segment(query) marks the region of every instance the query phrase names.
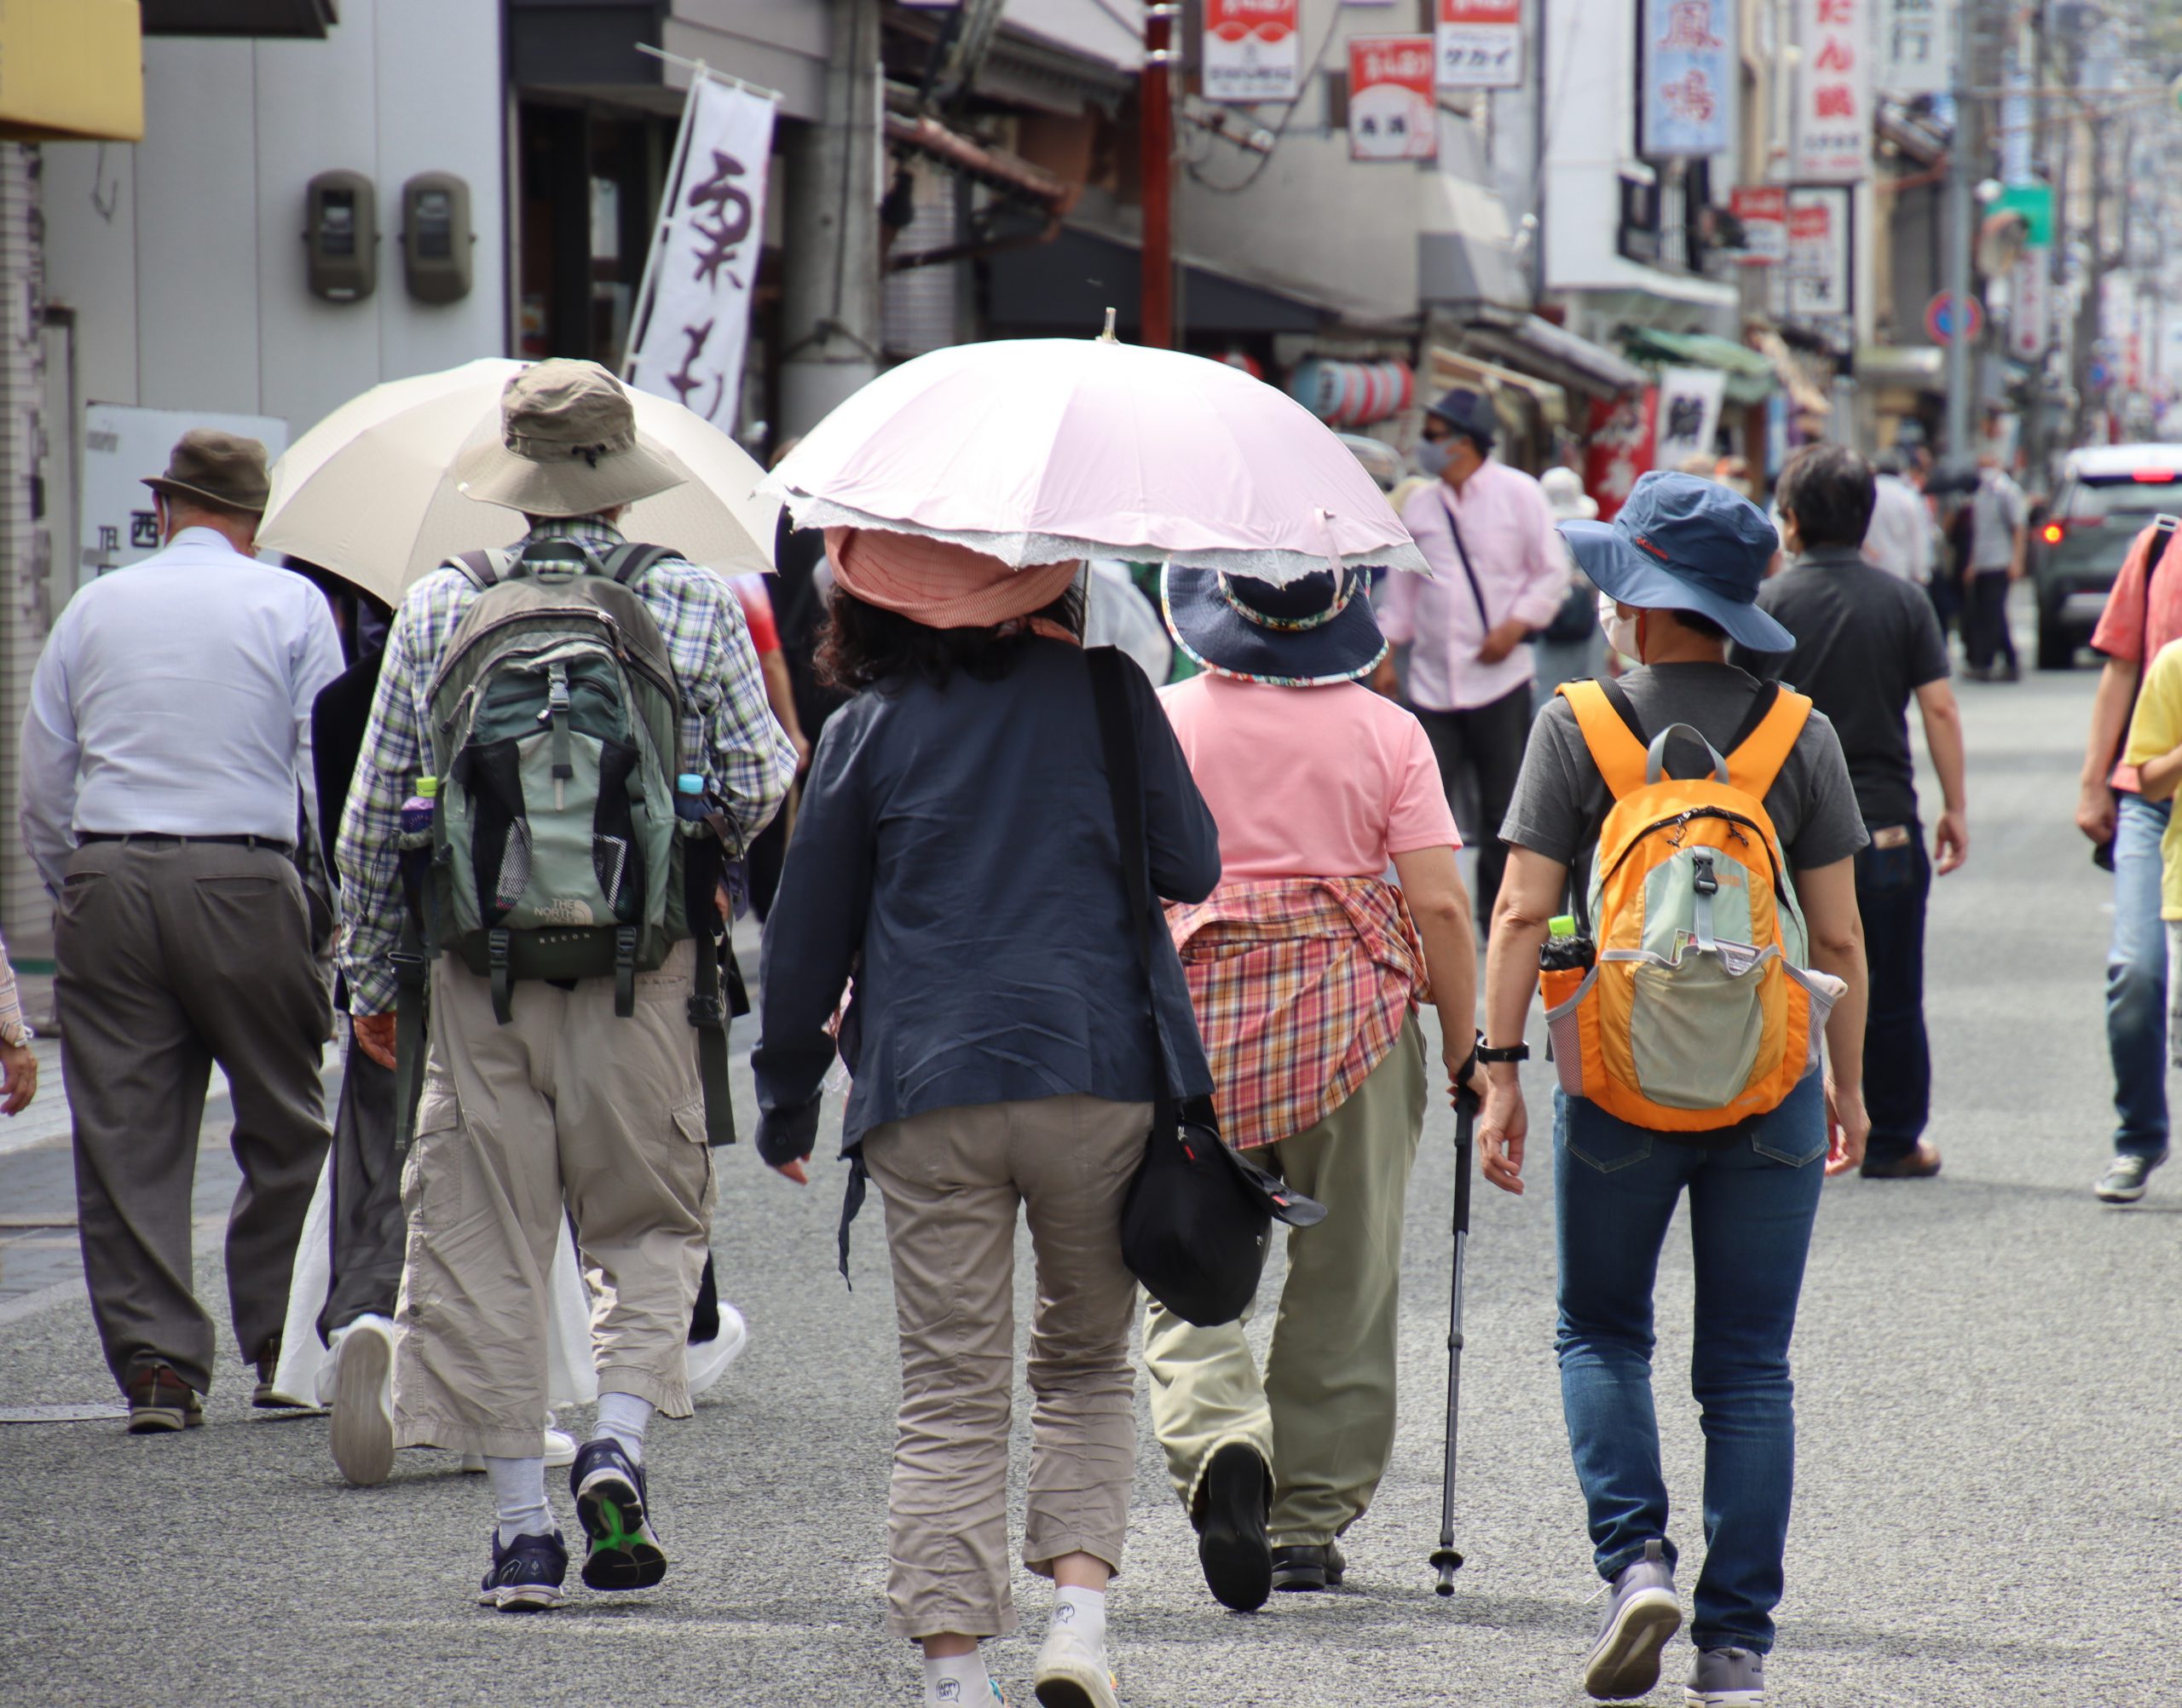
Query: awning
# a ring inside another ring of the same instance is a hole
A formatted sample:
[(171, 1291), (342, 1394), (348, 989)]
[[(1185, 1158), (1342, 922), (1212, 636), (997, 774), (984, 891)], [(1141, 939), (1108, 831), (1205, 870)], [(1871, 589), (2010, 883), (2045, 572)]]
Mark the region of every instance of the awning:
[(1463, 343), (1514, 367), (1534, 371), (1567, 389), (1608, 398), (1642, 387), (1648, 381), (1646, 372), (1613, 351), (1532, 314), (1507, 321), (1485, 320), (1462, 329)]
[(1762, 353), (1732, 340), (1710, 334), (1671, 332), (1650, 327), (1625, 326), (1620, 335), (1630, 355), (1637, 361), (1656, 364), (1706, 366), (1719, 370), (1727, 376), (1724, 396), (1728, 402), (1741, 407), (1763, 402), (1774, 394), (1779, 384), (1773, 363)]
[(19, 141), (66, 140), (136, 141), (143, 136), (143, 92), (138, 0), (68, 0), (63, 4), (0, 6), (0, 139)]
[[(1135, 242), (1082, 226), (1065, 225), (1055, 239), (993, 255), (987, 264), (987, 318), (996, 336), (1095, 336), (1108, 306), (1117, 310), (1117, 330), (1130, 334), (1140, 326), (1140, 248)], [(1180, 297), (1184, 326), (1190, 335), (1317, 332), (1338, 315), (1333, 308), (1230, 276), (1204, 263), (1183, 259)]]
[(1567, 425), (1569, 418), (1567, 394), (1561, 386), (1468, 354), (1436, 345), (1430, 351), (1425, 401), (1429, 402), (1452, 388), (1467, 387), (1481, 391), (1492, 401), (1496, 410), (1510, 425), (1521, 426), (1520, 418), (1511, 418), (1508, 410), (1516, 396), (1529, 397), (1550, 426)]

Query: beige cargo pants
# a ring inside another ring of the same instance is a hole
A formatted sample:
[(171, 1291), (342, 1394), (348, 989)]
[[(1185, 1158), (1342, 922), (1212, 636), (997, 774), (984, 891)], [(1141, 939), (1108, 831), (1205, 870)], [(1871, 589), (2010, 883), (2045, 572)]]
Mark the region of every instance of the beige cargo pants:
[(1322, 1224), (1287, 1233), (1288, 1271), (1262, 1378), (1241, 1324), (1197, 1328), (1150, 1301), (1144, 1326), (1152, 1416), (1177, 1495), (1194, 1515), (1198, 1482), (1215, 1451), (1233, 1441), (1251, 1445), (1273, 1469), (1270, 1537), (1274, 1546), (1326, 1544), (1366, 1510), (1390, 1457), (1394, 1437), (1400, 1263), (1406, 1188), (1421, 1131), (1427, 1093), (1420, 1029), (1411, 1018), (1381, 1062), (1341, 1106), (1306, 1132), (1250, 1154), (1329, 1209)]
[(567, 991), (533, 980), (515, 987), (511, 1024), (495, 1021), (488, 983), (444, 956), (433, 965), (429, 1064), (401, 1190), (409, 1232), (397, 1315), (394, 1388), (398, 1446), (428, 1445), (500, 1457), (536, 1456), (547, 1406), (545, 1349), (552, 1257), (563, 1215), (569, 1215), (594, 1301), (591, 1330), (600, 1388), (645, 1398), (670, 1417), (690, 1415), (684, 1347), (707, 1247), (715, 1186), (687, 1003), (694, 972), (695, 945), (683, 943), (657, 972), (638, 975), (634, 1015), (616, 1018), (610, 978), (584, 979)]

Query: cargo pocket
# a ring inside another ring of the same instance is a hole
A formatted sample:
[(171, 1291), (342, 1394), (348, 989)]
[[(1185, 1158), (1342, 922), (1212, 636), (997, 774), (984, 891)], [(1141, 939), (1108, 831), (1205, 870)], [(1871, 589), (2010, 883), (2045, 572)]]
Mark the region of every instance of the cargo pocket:
[(1636, 969), (1631, 1022), (1631, 1047), (1639, 1088), (1647, 1099), (1665, 1109), (1723, 1110), (1744, 1091), (1763, 1042), (1762, 967), (1735, 975), (1716, 954), (1686, 951), (1678, 967), (1648, 961)]
[(403, 1169), (401, 1195), (405, 1212), (413, 1228), (451, 1227), (462, 1216), (466, 1158), (462, 1155), (461, 1113), (452, 1084), (445, 1079), (429, 1076), (421, 1092), (412, 1142)]

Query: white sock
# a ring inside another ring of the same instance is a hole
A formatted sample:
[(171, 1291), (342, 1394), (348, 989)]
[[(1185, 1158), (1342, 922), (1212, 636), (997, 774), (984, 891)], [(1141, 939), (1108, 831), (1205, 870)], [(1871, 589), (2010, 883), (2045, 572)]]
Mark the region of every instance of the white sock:
[(937, 1659), (926, 1654), (923, 1661), (926, 1708), (989, 1708), (995, 1698), (981, 1651), (974, 1650), (967, 1654)]
[(655, 1410), (652, 1403), (637, 1396), (618, 1392), (606, 1392), (599, 1396), (594, 1438), (609, 1436), (621, 1445), (634, 1463), (643, 1463), (644, 1434)]
[(1094, 1649), (1103, 1649), (1106, 1627), (1106, 1592), (1082, 1587), (1064, 1586), (1058, 1589), (1053, 1619), (1054, 1630), (1068, 1630)]
[(522, 1534), (551, 1535), (556, 1528), (545, 1492), (543, 1457), (511, 1458), (486, 1456), (484, 1463), (497, 1507), (499, 1544), (506, 1547)]

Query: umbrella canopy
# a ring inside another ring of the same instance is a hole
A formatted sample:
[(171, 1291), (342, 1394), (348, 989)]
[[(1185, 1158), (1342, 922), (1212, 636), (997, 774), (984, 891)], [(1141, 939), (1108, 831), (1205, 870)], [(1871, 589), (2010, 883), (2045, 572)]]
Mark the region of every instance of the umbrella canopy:
[(1423, 559), (1374, 482), (1338, 437), (1287, 395), (1237, 368), (1200, 357), (1098, 340), (1035, 339), (957, 345), (926, 355), (880, 376), (826, 416), (760, 489), (785, 496), (799, 527), (855, 526), (930, 534), (988, 552), (1017, 567), (1093, 557), (1154, 557), (1284, 583), (1330, 567), (1386, 566), (1428, 573)]
[[(378, 385), (335, 410), (292, 446), (273, 465), (271, 497), (258, 536), (260, 545), (320, 565), (390, 603), (398, 603), (407, 586), (457, 552), (507, 545), (522, 531), (517, 513), (464, 495), (451, 470), (462, 451), (499, 435), (501, 390), (525, 363), (486, 358), (442, 372)], [(753, 493), (764, 471), (731, 438), (675, 401), (632, 389), (639, 441), (676, 457), (696, 478), (631, 506), (619, 525), (627, 539), (673, 548), (690, 561), (729, 574), (770, 569), (779, 503)]]

